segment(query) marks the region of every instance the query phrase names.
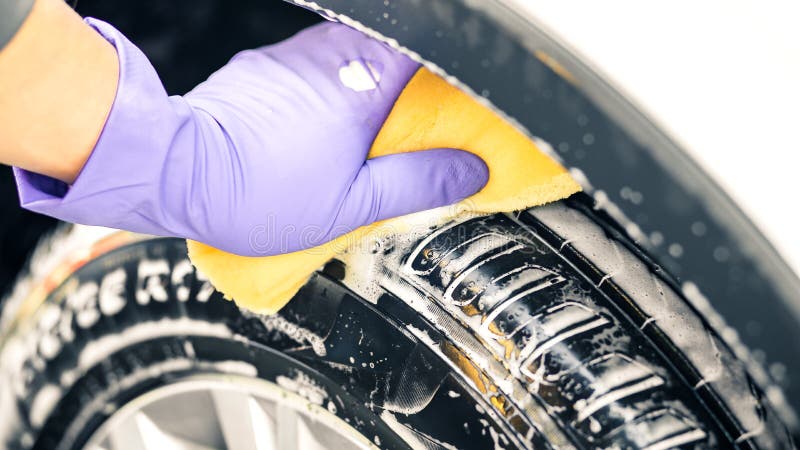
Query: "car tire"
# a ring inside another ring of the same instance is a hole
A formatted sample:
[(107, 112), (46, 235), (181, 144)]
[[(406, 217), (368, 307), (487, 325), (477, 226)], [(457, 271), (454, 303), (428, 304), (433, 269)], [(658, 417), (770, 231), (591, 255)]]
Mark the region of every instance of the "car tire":
[(47, 286), (41, 282), (24, 301), (6, 305), (7, 326), (0, 349), (0, 436), (9, 448), (83, 449), (119, 410), (147, 393), (195, 377), (221, 377), (228, 380), (260, 380), (304, 399), (310, 408), (326, 411), (362, 438), (363, 445), (389, 449), (634, 448), (793, 448), (792, 435), (781, 419), (781, 395), (731, 341), (692, 286), (680, 286), (658, 267), (582, 194), (565, 201), (517, 213), (467, 218), (389, 238), (378, 239), (325, 264), (278, 315), (264, 316), (243, 310), (224, 298), (190, 265), (182, 239), (132, 237), (119, 245), (100, 245), (97, 257), (89, 258)]

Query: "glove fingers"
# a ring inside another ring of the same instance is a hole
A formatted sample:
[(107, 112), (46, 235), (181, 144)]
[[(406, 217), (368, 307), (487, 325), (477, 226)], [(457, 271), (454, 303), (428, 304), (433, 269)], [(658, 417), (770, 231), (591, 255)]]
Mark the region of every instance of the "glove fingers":
[(459, 201), (475, 193), (485, 185), (488, 179), (488, 170), (485, 164), (478, 156), (464, 151), (451, 149), (437, 149), (384, 156), (366, 161), (359, 172), (345, 200), (335, 225), (338, 228), (357, 227), (377, 221), (451, 204)]

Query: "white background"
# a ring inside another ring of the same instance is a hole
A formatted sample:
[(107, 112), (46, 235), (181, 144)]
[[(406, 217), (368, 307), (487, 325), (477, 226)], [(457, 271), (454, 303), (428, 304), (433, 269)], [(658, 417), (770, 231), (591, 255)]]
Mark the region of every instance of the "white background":
[(738, 203), (785, 257), (796, 273), (800, 273), (800, 166), (800, 2), (772, 0), (637, 1), (633, 0), (584, 1), (570, 0), (510, 0), (526, 10), (570, 47), (586, 57), (618, 87), (670, 132)]

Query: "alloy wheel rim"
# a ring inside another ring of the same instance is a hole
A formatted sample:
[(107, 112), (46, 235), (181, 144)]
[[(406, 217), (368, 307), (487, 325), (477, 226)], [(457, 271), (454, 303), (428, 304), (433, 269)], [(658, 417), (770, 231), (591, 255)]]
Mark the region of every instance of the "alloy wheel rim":
[(293, 384), (282, 387), (280, 378), (276, 384), (262, 380), (219, 375), (198, 375), (177, 381), (142, 394), (115, 411), (91, 436), (84, 446), (84, 450), (174, 449), (187, 450), (228, 449), (235, 450), (271, 450), (376, 449), (375, 444), (329, 410), (313, 402), (312, 394)]

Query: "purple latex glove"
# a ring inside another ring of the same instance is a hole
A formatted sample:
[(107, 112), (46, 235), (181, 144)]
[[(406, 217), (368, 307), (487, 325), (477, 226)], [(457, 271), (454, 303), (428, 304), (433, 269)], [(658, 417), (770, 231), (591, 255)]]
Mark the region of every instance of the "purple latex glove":
[(120, 61), (120, 78), (116, 98), (102, 134), (73, 186), (15, 168), (22, 206), (70, 222), (106, 226), (157, 235), (187, 237), (236, 254), (259, 256), (288, 252), (315, 246), (371, 222), (453, 203), (481, 189), (488, 177), (486, 166), (478, 157), (460, 150), (440, 149), (381, 157), (365, 161), (368, 150), (399, 94), (419, 65), (376, 41), (341, 24), (327, 23), (314, 26), (279, 44), (239, 53), (225, 66), (185, 96), (167, 96), (154, 69), (143, 54), (113, 27), (95, 19), (86, 21), (116, 47)]

